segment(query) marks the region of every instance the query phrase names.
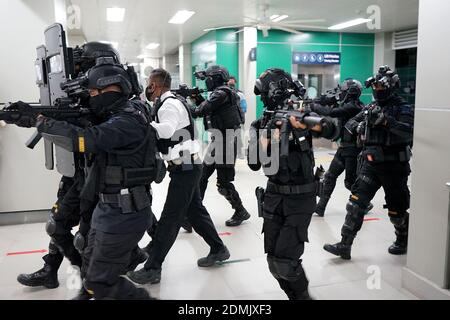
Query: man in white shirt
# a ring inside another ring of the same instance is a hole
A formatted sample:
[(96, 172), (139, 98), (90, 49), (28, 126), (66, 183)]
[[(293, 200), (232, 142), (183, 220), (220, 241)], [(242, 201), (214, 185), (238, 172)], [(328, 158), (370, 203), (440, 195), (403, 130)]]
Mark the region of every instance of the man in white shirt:
[(151, 101), (155, 101), (156, 115), (156, 121), (150, 124), (157, 130), (159, 140), (158, 147), (163, 157), (167, 161), (171, 179), (165, 205), (156, 229), (156, 233), (148, 252), (149, 258), (141, 270), (128, 273), (128, 277), (133, 281), (140, 284), (154, 284), (160, 282), (162, 264), (167, 254), (175, 241), (183, 220), (186, 216), (194, 229), (207, 243), (210, 247), (210, 252), (208, 256), (198, 260), (198, 267), (211, 267), (217, 263), (229, 259), (230, 253), (220, 238), (209, 214), (202, 202), (199, 184), (202, 174), (202, 163), (198, 155), (200, 147), (195, 138), (195, 125), (187, 104), (171, 93), (171, 75), (163, 69), (155, 69), (150, 76), (146, 96)]

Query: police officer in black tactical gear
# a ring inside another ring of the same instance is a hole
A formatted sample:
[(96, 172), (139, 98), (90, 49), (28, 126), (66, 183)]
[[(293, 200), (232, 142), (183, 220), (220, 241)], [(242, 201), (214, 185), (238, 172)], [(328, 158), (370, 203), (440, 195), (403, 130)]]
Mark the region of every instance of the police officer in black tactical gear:
[[(47, 139), (71, 152), (85, 153), (95, 155), (92, 165), (88, 169), (88, 173), (81, 194), (95, 194), (100, 199), (93, 213), (89, 235), (88, 246), (84, 252), (89, 262), (89, 266), (84, 283), (85, 288), (97, 299), (149, 299), (148, 293), (143, 289), (137, 289), (131, 282), (120, 276), (125, 273), (129, 264), (131, 253), (151, 223), (151, 195), (150, 184), (156, 176), (155, 168), (156, 158), (156, 133), (149, 125), (149, 116), (145, 105), (136, 100), (132, 101), (128, 100), (132, 87), (128, 74), (123, 67), (110, 58), (99, 58), (96, 66), (89, 70), (86, 85), (89, 89), (90, 99), (89, 104), (92, 111), (99, 120), (99, 124), (88, 128), (83, 128), (61, 121), (56, 121), (37, 114), (37, 130)], [(31, 115), (36, 112), (28, 105), (18, 102), (15, 107)]]
[(154, 236), (148, 250), (149, 258), (142, 269), (135, 272), (131, 272), (126, 275), (133, 281), (140, 284), (150, 283), (154, 284), (159, 283), (161, 279), (162, 264), (175, 241), (185, 216), (196, 232), (203, 238), (210, 248), (210, 253), (197, 261), (199, 267), (212, 267), (218, 262), (225, 261), (230, 257), (230, 253), (219, 236), (208, 212), (202, 203), (199, 185), (202, 174), (202, 163), (198, 154), (200, 147), (196, 137), (196, 131), (195, 124), (186, 101), (182, 98), (171, 93), (171, 76), (166, 70), (156, 69), (150, 74), (147, 96), (148, 100), (156, 102), (156, 121), (151, 124), (156, 130), (158, 134), (158, 148), (163, 158), (167, 161), (170, 178), (166, 201)]
[[(320, 199), (315, 212), (322, 217), (324, 216), (326, 207), (335, 188), (338, 177), (345, 171), (345, 187), (350, 191), (357, 177), (358, 156), (362, 150), (357, 144), (357, 139), (355, 135), (346, 130), (342, 130), (339, 138), (339, 147), (324, 177), (322, 193), (319, 195)], [(311, 104), (311, 110), (320, 115), (327, 116), (338, 119), (340, 126), (343, 129), (346, 123), (361, 112), (364, 105), (359, 99), (362, 93), (362, 84), (357, 80), (349, 78), (344, 81), (338, 88), (339, 96), (336, 100), (336, 105), (322, 105), (318, 103)]]
[(363, 111), (345, 125), (347, 130), (358, 135), (363, 147), (362, 155), (363, 163), (357, 179), (352, 189), (352, 194), (347, 205), (347, 215), (341, 233), (342, 239), (339, 243), (332, 245), (328, 244), (324, 245), (325, 250), (346, 260), (351, 259), (351, 248), (354, 240), (363, 223), (366, 209), (378, 190), (383, 187), (385, 193), (386, 207), (391, 221), (395, 228), (396, 240), (393, 245), (389, 247), (388, 252), (394, 255), (401, 255), (407, 252), (408, 229), (410, 198), (410, 193), (407, 183), (411, 171), (409, 163), (411, 156), (411, 147), (413, 140), (414, 110), (395, 92), (400, 86), (399, 76), (387, 66), (382, 66), (374, 77), (367, 80), (366, 87), (372, 87), (375, 102), (365, 107)]
[[(265, 193), (261, 195), (258, 188), (257, 192), (259, 205), (263, 207), (260, 213), (264, 219), (263, 229), (265, 250), (270, 271), (286, 294), (292, 300), (307, 300), (311, 299), (308, 292), (308, 281), (300, 259), (304, 252), (304, 245), (308, 240), (308, 230), (316, 205), (317, 183), (314, 173), (314, 156), (312, 146), (312, 135), (331, 139), (338, 135), (338, 129), (328, 118), (320, 118), (321, 124), (310, 127), (292, 117), (287, 124), (291, 130), (288, 139), (280, 144), (288, 143), (288, 153), (285, 157), (281, 157), (281, 151), (274, 146), (279, 145), (280, 129), (269, 131), (267, 125), (268, 120), (263, 117), (256, 121), (251, 125), (249, 152), (249, 167), (256, 172), (262, 167), (269, 180)], [(270, 111), (286, 108), (295, 86), (290, 74), (280, 69), (267, 69), (256, 82), (255, 94), (260, 95), (266, 110)], [(271, 155), (265, 159), (261, 155), (261, 150)], [(272, 163), (279, 162), (279, 168), (271, 168)], [(251, 159), (258, 153), (257, 162)], [(269, 119), (269, 123), (275, 121)], [(276, 122), (277, 128), (280, 123)]]
[[(90, 227), (91, 217), (98, 200), (95, 195), (79, 196), (85, 182), (85, 160), (83, 154), (75, 153), (76, 166), (74, 178), (62, 177), (59, 186), (56, 203), (51, 210), (51, 214), (45, 229), (51, 238), (48, 254), (43, 257), (45, 263), (43, 268), (31, 274), (20, 274), (17, 279), (19, 283), (30, 287), (43, 286), (51, 289), (59, 286), (57, 274), (64, 257), (68, 258), (72, 265), (81, 269), (84, 277), (88, 263), (82, 259), (81, 253), (87, 246), (87, 237)], [(112, 57), (116, 63), (120, 63), (120, 58), (118, 53), (111, 45), (99, 42), (90, 42), (74, 49), (74, 63), (76, 76), (84, 74), (95, 65), (96, 59), (102, 57)], [(133, 256), (130, 263), (129, 270), (134, 270), (138, 264), (145, 261), (146, 255), (137, 248), (133, 252)], [(90, 126), (96, 123), (95, 115), (87, 119), (71, 120), (73, 124), (82, 127)], [(83, 289), (77, 299), (88, 299), (92, 297)], [(70, 232), (77, 225), (81, 226), (75, 236)], [(88, 99), (82, 99), (82, 104), (88, 106)]]
[[(212, 93), (206, 101), (203, 102), (200, 95), (196, 101), (198, 106), (194, 112), (194, 117), (203, 117), (206, 130), (215, 129), (221, 133), (222, 140), (213, 136), (213, 140), (209, 148), (208, 155), (212, 157), (205, 160), (203, 166), (203, 173), (200, 185), (201, 193), (203, 199), (207, 188), (209, 179), (214, 172), (217, 171), (217, 186), (219, 193), (225, 197), (235, 211), (234, 215), (226, 222), (226, 226), (233, 227), (241, 225), (244, 221), (249, 219), (250, 215), (244, 207), (241, 199), (233, 183), (235, 179), (235, 167), (239, 134), (236, 135), (245, 117), (239, 103), (239, 96), (227, 84), (230, 78), (228, 70), (221, 66), (216, 65), (209, 67), (206, 71), (195, 74), (201, 80), (205, 80), (207, 90)], [(233, 135), (229, 135), (227, 140), (227, 133), (234, 131)], [(232, 158), (226, 156), (232, 152)]]

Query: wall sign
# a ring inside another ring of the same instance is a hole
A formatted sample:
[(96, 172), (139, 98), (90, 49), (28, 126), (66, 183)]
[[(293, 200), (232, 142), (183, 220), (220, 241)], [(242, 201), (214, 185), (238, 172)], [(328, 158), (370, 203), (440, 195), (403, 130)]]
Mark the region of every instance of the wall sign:
[(341, 53), (337, 52), (293, 52), (293, 64), (314, 65), (340, 65), (341, 61)]
[(252, 48), (250, 51), (249, 56), (249, 60), (252, 61), (257, 61), (257, 48)]

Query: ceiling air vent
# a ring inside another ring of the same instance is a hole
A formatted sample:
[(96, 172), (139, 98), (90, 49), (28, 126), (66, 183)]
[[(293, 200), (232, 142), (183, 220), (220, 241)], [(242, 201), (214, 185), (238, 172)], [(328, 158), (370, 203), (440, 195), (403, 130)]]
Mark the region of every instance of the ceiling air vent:
[(418, 39), (418, 29), (411, 29), (413, 30), (398, 31), (394, 32), (393, 35), (393, 50), (398, 50), (402, 49), (415, 48), (417, 47)]

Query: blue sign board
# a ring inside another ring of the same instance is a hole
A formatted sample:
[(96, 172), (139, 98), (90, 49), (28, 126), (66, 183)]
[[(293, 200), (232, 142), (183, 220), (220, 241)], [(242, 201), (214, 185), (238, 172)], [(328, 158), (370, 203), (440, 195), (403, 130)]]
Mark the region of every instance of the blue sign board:
[(293, 64), (319, 65), (340, 65), (341, 61), (341, 53), (329, 52), (293, 52)]

